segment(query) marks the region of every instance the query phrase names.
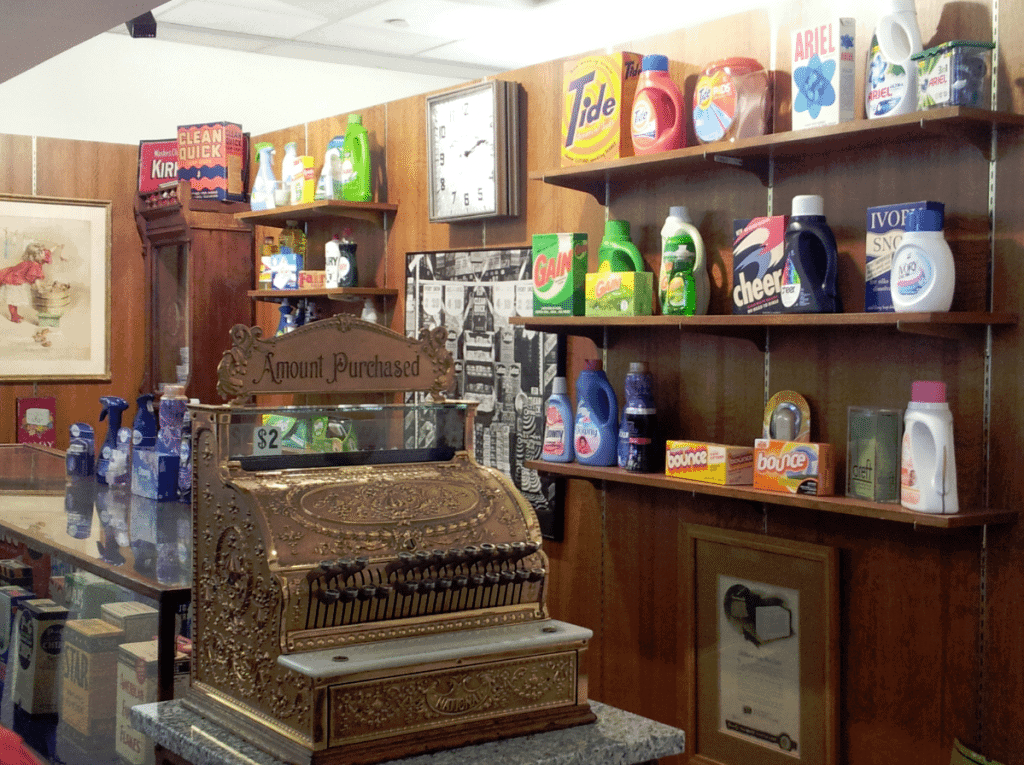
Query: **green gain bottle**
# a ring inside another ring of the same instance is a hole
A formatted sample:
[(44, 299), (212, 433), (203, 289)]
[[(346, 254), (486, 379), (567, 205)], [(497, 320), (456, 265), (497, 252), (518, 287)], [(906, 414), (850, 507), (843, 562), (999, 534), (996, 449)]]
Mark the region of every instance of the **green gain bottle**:
[(671, 270), (663, 313), (669, 315), (695, 315), (696, 309), (696, 287), (694, 275), (695, 254), (691, 248), (680, 247), (675, 253), (676, 257)]

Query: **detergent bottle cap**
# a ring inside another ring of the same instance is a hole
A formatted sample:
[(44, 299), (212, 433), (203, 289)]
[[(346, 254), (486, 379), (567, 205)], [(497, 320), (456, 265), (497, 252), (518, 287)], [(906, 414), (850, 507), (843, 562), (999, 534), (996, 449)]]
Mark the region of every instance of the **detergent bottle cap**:
[(633, 362), (630, 362), (629, 369), (629, 374), (643, 374), (648, 372), (648, 363), (645, 361), (637, 361)]
[(642, 60), (642, 71), (668, 71), (668, 60), (667, 56), (658, 54), (650, 54), (644, 56)]
[(919, 403), (946, 403), (946, 384), (941, 381), (914, 381), (912, 384), (912, 401)]
[(349, 114), (347, 120), (348, 124), (362, 124), (362, 114)]
[(792, 205), (792, 214), (794, 217), (799, 216), (824, 216), (824, 199), (819, 195), (798, 195), (793, 198)]
[(686, 223), (692, 223), (691, 219), (689, 215), (687, 206), (670, 206), (669, 213), (669, 217), (675, 217)]
[(943, 211), (932, 209), (918, 209), (907, 212), (905, 227), (907, 232), (915, 231), (918, 232), (935, 232), (943, 230), (944, 218)]
[(585, 371), (602, 371), (603, 367), (603, 362), (599, 359), (587, 359), (584, 361)]
[(563, 376), (556, 376), (552, 381), (552, 395), (560, 395), (567, 394), (567, 379)]
[(629, 221), (623, 220), (608, 220), (605, 225), (605, 237), (610, 239), (625, 240), (630, 239), (630, 225)]

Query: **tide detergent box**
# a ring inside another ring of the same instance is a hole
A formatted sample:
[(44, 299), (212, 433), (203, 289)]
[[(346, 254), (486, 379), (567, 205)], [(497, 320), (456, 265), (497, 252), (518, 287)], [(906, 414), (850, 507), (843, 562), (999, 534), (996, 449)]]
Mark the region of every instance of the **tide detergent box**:
[(834, 490), (833, 452), (829, 444), (812, 443), (769, 439), (756, 439), (754, 449), (753, 488), (780, 493), (831, 496)]
[(855, 53), (856, 21), (851, 18), (833, 18), (819, 24), (795, 30), (792, 35), (792, 130), (833, 125), (854, 119), (855, 113)]
[(533, 313), (534, 317), (551, 316), (584, 316), (585, 280), (588, 264), (588, 242), (586, 233), (553, 233), (532, 235), (533, 284)]
[(177, 150), (178, 180), (190, 182), (193, 198), (226, 201), (246, 201), (244, 170), (246, 159), (245, 140), (241, 125), (228, 122), (211, 123), (177, 126)]
[(915, 202), (869, 207), (867, 211), (865, 281), (865, 312), (893, 312), (893, 307), (890, 289), (891, 264), (893, 255), (900, 244), (905, 230), (906, 216), (911, 210), (928, 209), (944, 211), (944, 203), (932, 201)]
[(701, 442), (678, 440), (667, 440), (666, 445), (666, 476), (722, 485), (748, 485), (752, 483), (753, 461), (753, 450), (749, 447), (724, 445)]
[(587, 273), (585, 279), (585, 315), (590, 316), (646, 316), (652, 314), (652, 301), (654, 274), (650, 272), (625, 272), (599, 271), (595, 273)]
[(785, 249), (784, 238), (789, 216), (781, 215), (734, 221), (735, 238), (733, 248), (733, 283), (732, 292), (733, 314), (741, 315), (782, 313), (783, 308), (780, 297), (784, 279)]
[(630, 113), (638, 79), (641, 72), (642, 57), (637, 53), (621, 52), (608, 55), (587, 56), (565, 65), (561, 109), (561, 166), (633, 156)]

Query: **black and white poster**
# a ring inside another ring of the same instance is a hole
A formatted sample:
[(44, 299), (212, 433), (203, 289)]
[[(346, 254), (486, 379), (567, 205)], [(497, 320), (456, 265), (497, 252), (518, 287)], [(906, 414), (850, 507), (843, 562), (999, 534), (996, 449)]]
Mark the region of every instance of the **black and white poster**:
[(519, 248), (407, 253), (406, 334), (416, 338), (421, 330), (445, 326), (448, 333), (447, 347), (455, 361), (458, 397), (478, 401), (474, 432), (475, 459), (481, 464), (496, 468), (510, 478), (535, 509), (545, 538), (562, 539), (562, 514), (560, 481), (524, 467), (525, 460), (540, 459), (544, 433), (545, 403), (558, 367), (559, 336), (510, 325), (510, 317), (533, 315), (532, 251), (529, 247)]

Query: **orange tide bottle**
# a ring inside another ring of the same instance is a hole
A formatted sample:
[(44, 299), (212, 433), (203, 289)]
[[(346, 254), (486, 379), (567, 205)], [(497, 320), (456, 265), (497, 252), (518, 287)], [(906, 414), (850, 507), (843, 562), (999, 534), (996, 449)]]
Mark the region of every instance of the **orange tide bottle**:
[(681, 92), (668, 73), (668, 57), (662, 55), (644, 55), (642, 62), (642, 71), (638, 81), (631, 112), (631, 131), (634, 153), (640, 155), (681, 148), (686, 145), (684, 106)]

